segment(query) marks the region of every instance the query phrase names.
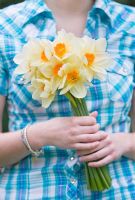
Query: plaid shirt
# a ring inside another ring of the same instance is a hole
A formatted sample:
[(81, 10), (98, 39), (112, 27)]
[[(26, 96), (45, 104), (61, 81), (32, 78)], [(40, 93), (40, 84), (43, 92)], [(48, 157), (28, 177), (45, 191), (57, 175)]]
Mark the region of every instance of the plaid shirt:
[[(112, 185), (111, 189), (103, 192), (92, 192), (87, 190), (83, 164), (79, 162), (75, 151), (62, 149), (51, 146), (43, 147), (44, 154), (35, 160), (31, 155), (22, 160), (17, 164), (7, 167), (4, 172), (0, 174), (0, 200), (55, 200), (88, 200), (109, 199), (126, 200), (135, 199), (135, 161), (122, 157), (120, 159), (109, 164), (109, 168), (112, 179)], [(128, 115), (131, 105), (131, 101), (134, 85), (134, 66), (133, 61), (135, 57), (135, 9), (128, 6), (125, 6), (109, 0), (97, 0), (93, 7), (88, 13), (87, 21), (84, 34), (94, 38), (106, 37), (108, 42), (108, 52), (112, 55), (114, 62), (108, 69), (107, 77), (106, 81), (93, 80), (93, 86), (88, 89), (88, 94), (86, 98), (87, 105), (90, 112), (97, 110), (98, 114), (97, 120), (101, 127), (101, 129), (114, 134), (117, 132), (125, 133), (130, 131), (130, 119)], [(31, 95), (24, 84), (22, 78), (14, 74), (14, 69), (17, 67), (13, 61), (14, 56), (19, 52), (24, 44), (32, 37), (46, 38), (52, 40), (56, 37), (56, 21), (51, 11), (46, 5), (43, 0), (26, 0), (25, 2), (0, 10), (0, 94), (6, 96), (8, 101), (9, 121), (9, 130), (12, 131), (23, 128), (29, 123), (46, 120), (50, 118), (61, 116), (71, 116), (71, 109), (67, 100), (64, 96), (57, 96), (55, 100), (48, 109), (42, 108), (40, 103), (32, 99)]]

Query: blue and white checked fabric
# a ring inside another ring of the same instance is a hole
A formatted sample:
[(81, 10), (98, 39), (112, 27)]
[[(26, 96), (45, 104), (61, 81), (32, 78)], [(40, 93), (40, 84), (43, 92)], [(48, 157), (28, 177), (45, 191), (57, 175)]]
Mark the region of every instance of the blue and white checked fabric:
[[(86, 187), (86, 182), (84, 174), (84, 166), (79, 162), (75, 151), (69, 150), (65, 150), (51, 146), (47, 146), (43, 148), (45, 153), (36, 160), (31, 155), (22, 160), (17, 164), (7, 167), (4, 172), (0, 174), (0, 200), (67, 200), (102, 200), (107, 200), (111, 199), (122, 200), (135, 200), (135, 161), (122, 157), (108, 166), (113, 180), (111, 189), (103, 192), (89, 192)], [(108, 42), (107, 50), (112, 55), (114, 62), (108, 69), (107, 80), (103, 81), (93, 80), (93, 86), (88, 89), (88, 94), (86, 98), (87, 105), (90, 112), (97, 110), (98, 114), (97, 120), (102, 129), (114, 134), (117, 132), (125, 133), (130, 131), (130, 119), (128, 115), (131, 105), (131, 101), (134, 85), (134, 70), (135, 48), (135, 9), (128, 6), (121, 5), (111, 0), (97, 0), (95, 4), (88, 14), (87, 21), (84, 34), (94, 38), (106, 37)], [(41, 107), (40, 103), (32, 99), (31, 95), (23, 83), (22, 77), (14, 75), (14, 69), (17, 67), (13, 61), (14, 56), (19, 52), (24, 44), (31, 38), (37, 37), (42, 39), (46, 38), (52, 40), (56, 37), (56, 21), (51, 11), (46, 5), (43, 0), (27, 0), (24, 2), (4, 9), (0, 11), (0, 95), (7, 96), (9, 116), (9, 131), (21, 129), (29, 123), (46, 120), (54, 117), (63, 116), (72, 116), (71, 109), (67, 100), (64, 96), (57, 96), (55, 100), (49, 108), (45, 109)]]

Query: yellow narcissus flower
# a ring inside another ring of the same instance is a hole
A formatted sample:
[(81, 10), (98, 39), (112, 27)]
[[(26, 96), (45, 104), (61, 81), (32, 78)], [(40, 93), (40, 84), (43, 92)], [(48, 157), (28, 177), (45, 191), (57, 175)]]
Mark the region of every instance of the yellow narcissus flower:
[(21, 66), (17, 67), (14, 73), (16, 74), (14, 75), (19, 74), (23, 74), (24, 82), (24, 84), (31, 82), (32, 79), (47, 79), (47, 77), (45, 77), (45, 76), (40, 70), (40, 68), (36, 67), (32, 67), (31, 70), (30, 70), (26, 73), (22, 73), (22, 68), (19, 67)]
[(58, 32), (58, 36), (54, 42), (53, 43), (53, 52), (55, 57), (56, 55), (56, 58), (61, 60), (67, 58), (73, 54), (74, 54), (78, 45), (77, 46), (78, 41), (78, 38), (73, 35), (75, 34), (69, 33), (68, 34), (63, 30)]
[(41, 66), (48, 63), (52, 56), (52, 45), (50, 41), (46, 40), (40, 41), (42, 40), (31, 40), (25, 45), (24, 46), (21, 53), (20, 53), (14, 58), (14, 62), (19, 65), (16, 73), (26, 73), (30, 71), (32, 67), (39, 66)]
[(53, 57), (48, 65), (46, 66), (41, 67), (40, 69), (42, 73), (45, 76), (49, 79), (50, 79), (51, 83), (52, 91), (54, 92), (58, 89), (61, 84), (63, 80), (62, 77), (59, 76), (59, 71), (63, 65), (65, 63), (61, 61), (56, 59), (57, 58)]
[(87, 92), (86, 86), (84, 84), (87, 82), (86, 77), (85, 71), (82, 65), (80, 60), (75, 56), (71, 56), (73, 57), (68, 58), (65, 65), (63, 65), (59, 72), (59, 76), (63, 77), (63, 81), (59, 88), (61, 91), (60, 93), (61, 95), (66, 93), (69, 92), (75, 97), (78, 98), (82, 98), (86, 96)]
[(51, 104), (55, 97), (55, 93), (52, 93), (51, 88), (51, 83), (47, 80), (43, 79), (45, 80), (37, 79), (32, 79), (31, 84), (28, 88), (29, 90), (32, 94), (32, 98), (36, 100), (38, 100), (42, 102), (42, 106), (46, 108), (48, 108), (50, 104)]
[(77, 50), (77, 55), (81, 58), (82, 58), (83, 63), (87, 72), (87, 80), (91, 82), (94, 77), (97, 77), (99, 79), (104, 79), (106, 76), (106, 68), (111, 64), (112, 60), (109, 55), (106, 51), (107, 43), (105, 38), (101, 38), (97, 40), (89, 38), (90, 37), (85, 36), (82, 38), (81, 47), (81, 48)]

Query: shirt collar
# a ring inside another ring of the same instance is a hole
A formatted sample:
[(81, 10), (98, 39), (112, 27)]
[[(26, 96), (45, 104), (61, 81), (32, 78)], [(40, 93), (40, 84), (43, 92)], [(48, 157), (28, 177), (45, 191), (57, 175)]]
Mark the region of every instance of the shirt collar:
[[(31, 17), (35, 17), (34, 16), (43, 12), (45, 12), (50, 13), (50, 17), (51, 15), (53, 19), (53, 15), (52, 12), (48, 7), (45, 2), (45, 0), (26, 0), (24, 1), (28, 2), (28, 7), (32, 7), (35, 12), (34, 11), (32, 16), (31, 14)], [(111, 14), (109, 8), (109, 3), (112, 1), (110, 0), (96, 0), (96, 1), (93, 6), (93, 10), (95, 9), (99, 9), (101, 10), (108, 15), (109, 19), (111, 16)]]
[[(45, 2), (45, 0), (25, 0), (27, 5), (26, 4), (26, 9), (28, 9), (28, 12), (32, 7), (32, 11), (30, 13), (29, 11), (29, 16), (26, 16), (30, 19), (41, 13), (45, 12), (47, 13), (47, 17), (51, 19), (54, 19), (53, 13), (52, 12), (48, 7)], [(93, 13), (94, 12), (98, 9), (106, 15), (109, 19), (111, 22), (111, 14), (109, 8), (110, 8), (109, 3), (110, 5), (111, 0), (96, 0), (96, 1), (93, 6), (89, 13)]]
[(102, 14), (103, 12), (111, 21), (111, 17), (110, 6), (111, 0), (96, 0), (95, 4), (93, 6), (92, 10), (94, 11), (98, 9), (101, 10)]
[[(45, 2), (45, 0), (25, 0), (26, 4), (26, 10), (28, 10), (29, 14), (27, 17), (30, 19), (38, 15), (39, 14), (44, 13), (42, 12), (46, 12), (48, 17), (48, 18), (52, 18), (53, 19), (54, 17), (52, 12), (47, 6)], [(30, 11), (32, 12), (29, 12)]]

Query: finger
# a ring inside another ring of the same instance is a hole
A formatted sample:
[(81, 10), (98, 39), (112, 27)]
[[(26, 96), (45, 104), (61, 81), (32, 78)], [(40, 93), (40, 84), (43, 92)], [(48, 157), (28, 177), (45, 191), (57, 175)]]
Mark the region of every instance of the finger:
[(95, 151), (98, 147), (99, 145), (99, 141), (97, 146), (94, 146), (96, 147), (90, 150), (89, 149), (87, 150), (78, 150), (77, 153), (78, 156), (82, 156), (90, 154), (94, 152), (95, 152)]
[(96, 119), (94, 117), (90, 116), (82, 116), (80, 117), (72, 117), (73, 123), (76, 124), (80, 125), (81, 126), (90, 126), (96, 124)]
[(81, 143), (89, 143), (99, 141), (104, 139), (109, 135), (105, 132), (99, 132), (101, 131), (98, 132), (94, 134), (81, 134), (76, 136), (75, 138), (76, 142)]
[(110, 138), (110, 137), (107, 136), (105, 139), (99, 141), (99, 143), (97, 147), (90, 151), (89, 150), (77, 151), (77, 154), (80, 156), (85, 155), (89, 155), (87, 154), (93, 153), (111, 144), (112, 144), (112, 142)]
[(77, 143), (71, 146), (72, 149), (81, 150), (90, 150), (96, 147), (99, 143), (100, 142), (94, 142), (92, 143)]
[(98, 161), (93, 162), (89, 162), (88, 165), (88, 166), (93, 167), (99, 167), (104, 166), (110, 163), (114, 160), (112, 155), (113, 154), (109, 155), (106, 157)]
[(89, 114), (91, 115), (88, 116), (91, 116), (95, 118), (97, 117), (98, 113), (99, 112), (95, 111)]
[(82, 156), (79, 158), (80, 162), (84, 162), (95, 161), (100, 160), (112, 153), (113, 149), (112, 147), (108, 147), (101, 149), (101, 150), (94, 153), (88, 155)]
[(79, 129), (80, 135), (85, 134), (93, 134), (98, 132), (100, 128), (100, 125), (98, 124), (94, 124), (96, 125), (86, 126), (80, 126)]
[[(92, 150), (93, 152), (93, 149), (96, 149), (99, 144), (99, 142), (93, 142), (89, 145), (89, 149), (87, 150), (77, 150), (77, 154), (80, 156), (79, 152), (88, 152), (90, 154)], [(85, 148), (86, 148), (86, 147), (85, 146)], [(85, 155), (86, 155), (86, 154), (85, 153)]]
[(110, 136), (108, 135), (105, 139), (101, 140), (98, 146), (95, 150), (95, 151), (99, 151), (101, 149), (105, 148), (107, 146), (111, 145), (112, 143)]
[(112, 142), (110, 138), (111, 137), (106, 137), (106, 138), (100, 141), (96, 148), (95, 148), (91, 150), (77, 151), (77, 153), (79, 156), (88, 155), (88, 154), (93, 153), (100, 150), (101, 149), (111, 144), (112, 144)]

